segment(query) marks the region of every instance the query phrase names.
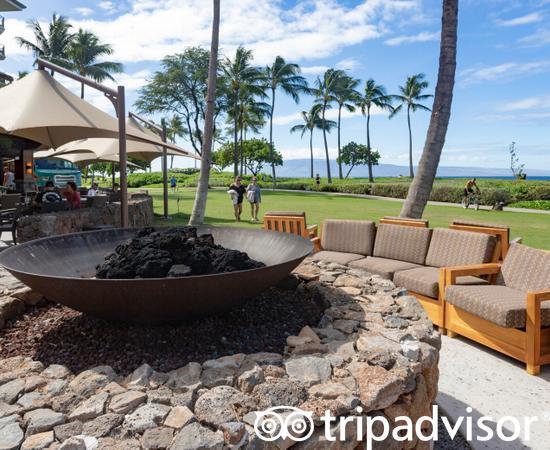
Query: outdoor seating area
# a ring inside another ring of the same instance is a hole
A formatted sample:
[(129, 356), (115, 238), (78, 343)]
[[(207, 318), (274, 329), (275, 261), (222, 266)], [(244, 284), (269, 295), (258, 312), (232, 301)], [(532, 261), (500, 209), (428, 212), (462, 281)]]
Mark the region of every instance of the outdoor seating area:
[(397, 286), (405, 288), (420, 301), (433, 323), (439, 327), (441, 332), (453, 337), (459, 334), (513, 357), (525, 363), (530, 374), (538, 374), (541, 365), (550, 363), (550, 253), (515, 243), (509, 245), (509, 231), (503, 227), (493, 227), (477, 223), (453, 223), (449, 229), (439, 228), (432, 229), (404, 222), (399, 225), (381, 220), (378, 226), (372, 221), (325, 220), (321, 235), (321, 250), (311, 256), (311, 260), (338, 263), (392, 280)]

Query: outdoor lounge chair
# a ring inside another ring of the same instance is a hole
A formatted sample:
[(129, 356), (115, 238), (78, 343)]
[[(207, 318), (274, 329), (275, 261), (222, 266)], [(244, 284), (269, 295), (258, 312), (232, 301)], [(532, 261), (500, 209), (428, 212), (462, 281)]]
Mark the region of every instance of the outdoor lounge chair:
[(10, 209), (4, 209), (0, 210), (0, 235), (4, 232), (10, 232), (12, 235), (12, 241), (14, 245), (17, 243), (16, 234), (16, 229), (17, 221), (21, 214), (23, 207), (21, 204), (16, 204), (14, 208)]
[(21, 201), (21, 194), (5, 194), (0, 196), (0, 210), (12, 210), (16, 208), (17, 206)]
[(321, 250), (312, 256), (312, 260), (320, 260), (338, 263), (345, 265), (356, 260), (362, 259), (372, 254), (376, 229), (374, 222), (370, 221), (346, 220), (324, 220), (321, 235)]
[(448, 228), (459, 230), (467, 231), (490, 234), (496, 236), (498, 241), (497, 244), (499, 246), (498, 253), (498, 260), (502, 261), (505, 258), (509, 248), (510, 242), (510, 231), (509, 227), (497, 224), (486, 223), (473, 221), (461, 220), (455, 220)]
[[(393, 278), (394, 283), (398, 286), (405, 288), (420, 301), (433, 323), (440, 327), (442, 333), (445, 333), (444, 324), (444, 316), (445, 312), (444, 301), (445, 271), (447, 267), (475, 264), (481, 264), (493, 261), (496, 238), (492, 235), (439, 228), (434, 228), (423, 267), (409, 269), (396, 272)], [(474, 276), (462, 276), (456, 280), (459, 285), (473, 285), (488, 284), (487, 280)]]
[(416, 268), (420, 268), (424, 265), (430, 241), (432, 230), (427, 228), (404, 225), (397, 225), (381, 223), (378, 227), (372, 256), (350, 262), (350, 267), (359, 268), (371, 273), (379, 275), (386, 279), (393, 280), (395, 272)]
[(298, 235), (311, 240), (314, 245), (314, 250), (317, 251), (320, 249), (320, 241), (317, 235), (318, 226), (316, 225), (307, 226), (306, 221), (305, 212), (273, 211), (265, 212), (263, 219), (263, 228), (266, 230), (282, 232)]
[[(532, 248), (519, 244), (512, 244), (503, 264), (489, 264), (447, 268), (445, 275), (445, 326), (451, 338), (459, 334), (525, 363), (527, 372), (534, 375), (539, 374), (541, 365), (550, 364), (550, 252)], [(496, 285), (466, 286), (456, 285), (459, 276), (497, 275)]]

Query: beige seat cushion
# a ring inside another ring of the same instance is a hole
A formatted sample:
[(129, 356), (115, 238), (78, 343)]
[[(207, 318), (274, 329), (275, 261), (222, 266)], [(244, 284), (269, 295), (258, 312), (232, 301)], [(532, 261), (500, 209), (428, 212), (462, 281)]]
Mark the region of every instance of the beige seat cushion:
[(420, 267), (422, 266), (412, 263), (393, 259), (374, 257), (369, 257), (351, 262), (348, 266), (352, 267), (362, 269), (370, 273), (376, 274), (387, 279), (392, 280), (396, 272)]
[[(440, 269), (436, 267), (423, 267), (414, 269), (402, 271), (395, 273), (393, 282), (398, 286), (405, 288), (410, 291), (424, 295), (433, 298), (438, 298), (439, 284), (439, 275)], [(484, 279), (471, 276), (457, 277), (457, 284), (461, 285), (484, 284), (489, 284)]]
[(520, 244), (512, 244), (503, 263), (501, 271), (497, 280), (497, 284), (503, 285), (523, 292), (550, 289), (550, 252), (525, 246)]
[(359, 254), (323, 250), (314, 254), (310, 256), (310, 259), (317, 261), (322, 261), (333, 262), (344, 265), (348, 265), (350, 262), (364, 258), (364, 256)]
[(435, 228), (433, 231), (428, 252), (426, 258), (425, 265), (435, 267), (448, 267), (486, 263), (491, 261), (496, 241), (495, 236), (481, 233), (439, 228)]
[(374, 243), (375, 229), (375, 224), (371, 221), (343, 220), (325, 220), (323, 224), (321, 242), (322, 248), (329, 251), (359, 254), (365, 256), (371, 256)]
[[(445, 297), (447, 302), (472, 314), (494, 323), (503, 327), (512, 328), (524, 328), (526, 325), (526, 293), (521, 291), (504, 286), (497, 285), (471, 286), (461, 286), (453, 285), (446, 288)], [(541, 309), (541, 320), (542, 326), (550, 326), (550, 304), (543, 303)]]
[(380, 224), (377, 231), (374, 248), (373, 256), (377, 257), (403, 261), (423, 265), (425, 261), (430, 241), (432, 229), (388, 224)]

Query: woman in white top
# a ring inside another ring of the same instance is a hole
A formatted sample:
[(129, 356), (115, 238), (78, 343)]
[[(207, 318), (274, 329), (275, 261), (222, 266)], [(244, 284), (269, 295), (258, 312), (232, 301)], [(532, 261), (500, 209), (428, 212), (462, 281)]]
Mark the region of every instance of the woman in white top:
[(259, 221), (258, 217), (259, 209), (261, 201), (261, 190), (257, 182), (257, 177), (252, 177), (252, 183), (248, 185), (247, 190), (247, 198), (251, 205), (251, 211), (252, 219), (251, 221), (255, 222)]
[(4, 172), (3, 181), (3, 185), (6, 189), (11, 190), (15, 188), (15, 180), (14, 173), (8, 168), (10, 167), (5, 166), (3, 170)]

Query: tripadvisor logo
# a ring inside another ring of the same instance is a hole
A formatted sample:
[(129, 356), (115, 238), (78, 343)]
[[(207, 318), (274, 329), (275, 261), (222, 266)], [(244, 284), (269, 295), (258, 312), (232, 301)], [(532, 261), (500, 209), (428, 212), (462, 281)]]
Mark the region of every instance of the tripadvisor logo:
[[(415, 423), (409, 416), (398, 416), (392, 422), (385, 416), (364, 416), (362, 407), (356, 407), (357, 416), (334, 417), (328, 409), (319, 419), (322, 425), (316, 431), (323, 434), (328, 442), (355, 440), (365, 443), (365, 449), (371, 450), (373, 443), (391, 440), (398, 442), (411, 442), (415, 440), (435, 442), (439, 440), (438, 423), (440, 419), (446, 432), (453, 441), (456, 437), (461, 426), (465, 429), (465, 440), (470, 441), (494, 441), (499, 440), (505, 442), (515, 441), (522, 438), (524, 442), (530, 441), (531, 425), (539, 420), (537, 416), (519, 418), (512, 416), (506, 416), (498, 419), (488, 416), (481, 416), (475, 419), (471, 415), (473, 408), (466, 407), (466, 415), (459, 417), (455, 424), (451, 424), (447, 417), (439, 415), (438, 405), (432, 405), (432, 415), (420, 417)], [(313, 435), (315, 428), (313, 413), (293, 407), (279, 406), (257, 413), (254, 428), (255, 434), (261, 439), (268, 442), (290, 440), (296, 442), (306, 441)], [(548, 420), (548, 414), (543, 418)]]

